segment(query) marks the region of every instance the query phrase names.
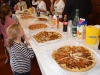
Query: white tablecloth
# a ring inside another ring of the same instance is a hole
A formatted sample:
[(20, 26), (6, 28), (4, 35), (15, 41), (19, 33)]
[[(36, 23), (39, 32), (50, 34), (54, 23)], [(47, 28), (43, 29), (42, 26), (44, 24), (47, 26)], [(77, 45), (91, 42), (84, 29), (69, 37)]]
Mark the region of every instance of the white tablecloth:
[[(57, 42), (48, 44), (43, 46), (38, 46), (30, 37), (30, 33), (31, 34), (27, 29), (25, 25), (29, 22), (33, 22), (35, 21), (39, 22), (35, 19), (30, 19), (22, 20), (20, 17), (20, 15), (16, 14), (16, 16), (19, 21), (19, 22), (24, 30), (25, 33), (28, 38), (29, 36), (30, 40), (31, 41), (29, 41), (33, 49), (38, 61), (42, 74), (43, 75), (67, 75), (71, 74), (73, 75), (73, 73), (71, 73), (67, 71), (66, 71), (58, 66), (58, 64), (56, 64), (56, 62), (52, 59), (51, 55), (53, 51), (53, 50), (58, 49), (58, 48), (63, 46), (66, 45), (72, 45), (76, 44), (74, 45), (78, 44), (80, 45), (77, 41), (78, 41), (77, 38), (73, 38), (69, 36), (68, 37), (66, 32), (63, 32), (63, 33), (66, 37), (66, 39), (61, 40)], [(100, 52), (97, 48), (97, 44), (95, 45), (88, 45), (84, 43), (86, 42), (82, 41), (81, 40), (81, 45), (84, 45), (85, 46), (91, 49), (94, 53), (98, 59), (99, 61), (100, 59)], [(95, 68), (97, 69), (95, 71), (93, 68), (93, 70), (85, 72), (86, 73), (74, 73), (74, 75), (76, 74), (77, 75), (100, 75), (100, 71), (99, 71), (100, 69), (100, 64), (98, 64), (99, 66)], [(60, 23), (60, 29), (57, 30), (61, 32), (62, 32), (62, 23)], [(48, 23), (50, 24), (49, 20)]]

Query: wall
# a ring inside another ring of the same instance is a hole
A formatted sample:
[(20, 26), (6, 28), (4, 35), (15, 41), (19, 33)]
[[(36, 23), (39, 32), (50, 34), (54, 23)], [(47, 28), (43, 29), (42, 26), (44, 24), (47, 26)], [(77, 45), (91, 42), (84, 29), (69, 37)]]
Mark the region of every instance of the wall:
[(90, 23), (91, 24), (100, 24), (100, 0), (92, 0), (92, 4), (93, 8), (92, 14), (89, 15)]

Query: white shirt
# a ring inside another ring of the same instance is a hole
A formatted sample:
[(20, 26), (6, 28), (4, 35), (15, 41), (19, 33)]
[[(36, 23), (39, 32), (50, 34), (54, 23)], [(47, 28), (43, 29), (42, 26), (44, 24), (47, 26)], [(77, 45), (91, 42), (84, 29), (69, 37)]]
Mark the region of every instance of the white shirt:
[[(38, 5), (38, 8), (45, 11), (47, 10), (46, 5), (47, 4), (43, 1), (42, 0), (39, 4), (39, 1), (38, 1), (34, 3), (34, 5)], [(40, 14), (45, 14), (45, 12), (40, 12)]]
[(20, 3), (23, 9), (27, 9), (27, 5), (25, 1), (22, 1), (17, 3), (18, 8), (20, 8)]
[(32, 0), (32, 5), (34, 5), (35, 1), (36, 0)]
[[(65, 4), (63, 0), (61, 0), (56, 4), (56, 1), (54, 4), (54, 8), (56, 6), (57, 7), (56, 11), (57, 9), (57, 12), (63, 12), (62, 8), (66, 7), (65, 6)], [(62, 15), (59, 15), (59, 18), (62, 18)]]

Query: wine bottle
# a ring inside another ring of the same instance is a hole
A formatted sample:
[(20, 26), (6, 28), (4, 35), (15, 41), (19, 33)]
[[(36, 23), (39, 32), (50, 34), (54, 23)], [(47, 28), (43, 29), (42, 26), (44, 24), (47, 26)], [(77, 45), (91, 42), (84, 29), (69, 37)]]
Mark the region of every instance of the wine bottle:
[(39, 7), (37, 7), (37, 17), (40, 17), (40, 14)]
[(22, 11), (22, 6), (20, 1), (20, 11)]

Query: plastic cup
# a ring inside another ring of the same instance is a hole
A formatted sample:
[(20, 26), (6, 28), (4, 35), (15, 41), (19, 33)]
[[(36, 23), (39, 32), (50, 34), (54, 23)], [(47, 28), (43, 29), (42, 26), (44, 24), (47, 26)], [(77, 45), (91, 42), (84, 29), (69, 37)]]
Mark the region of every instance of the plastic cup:
[(87, 26), (86, 29), (86, 39), (85, 37), (86, 44), (88, 44), (92, 45), (96, 44), (98, 39), (99, 33), (99, 28), (97, 28), (93, 26)]

